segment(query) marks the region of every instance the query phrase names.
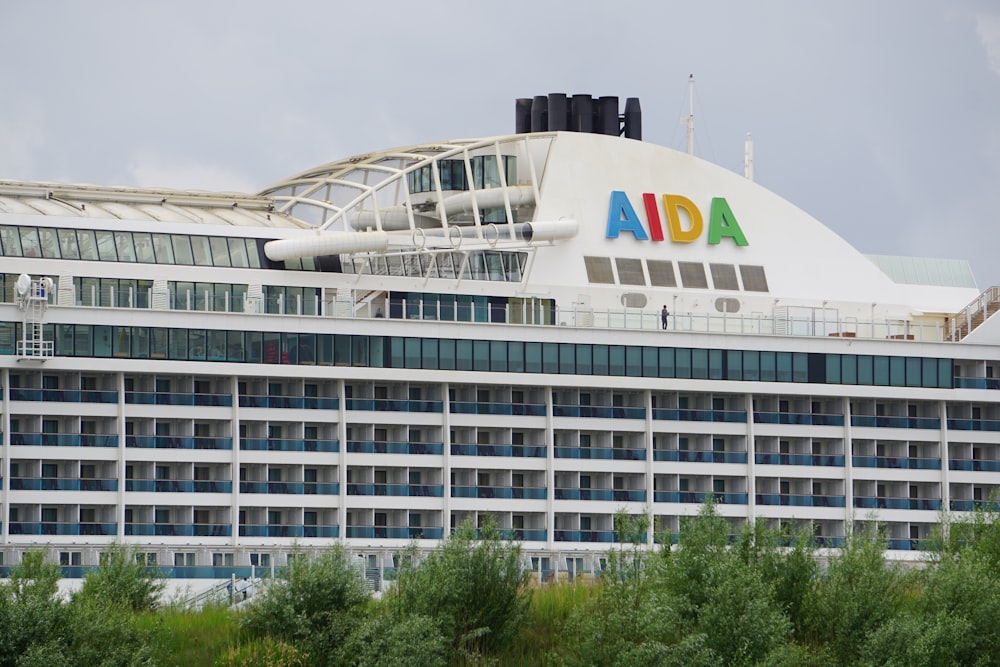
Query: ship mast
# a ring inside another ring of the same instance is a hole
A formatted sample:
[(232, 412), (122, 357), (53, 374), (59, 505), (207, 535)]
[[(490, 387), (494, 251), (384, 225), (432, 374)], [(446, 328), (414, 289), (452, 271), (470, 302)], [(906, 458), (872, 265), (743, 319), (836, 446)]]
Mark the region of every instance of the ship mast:
[(689, 114), (686, 119), (687, 135), (687, 153), (690, 155), (694, 155), (694, 119), (693, 106), (694, 84), (694, 77), (692, 73), (689, 77)]

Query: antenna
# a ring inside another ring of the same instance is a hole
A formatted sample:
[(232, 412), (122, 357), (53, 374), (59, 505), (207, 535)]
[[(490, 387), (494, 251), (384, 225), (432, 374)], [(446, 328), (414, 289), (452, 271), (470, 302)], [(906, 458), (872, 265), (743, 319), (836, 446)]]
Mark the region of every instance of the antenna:
[(694, 155), (694, 119), (693, 106), (694, 84), (694, 77), (692, 73), (689, 77), (689, 114), (686, 119), (687, 133), (687, 153), (690, 155)]
[(746, 136), (744, 158), (744, 177), (751, 181), (754, 181), (753, 172), (753, 143), (751, 133), (748, 132)]

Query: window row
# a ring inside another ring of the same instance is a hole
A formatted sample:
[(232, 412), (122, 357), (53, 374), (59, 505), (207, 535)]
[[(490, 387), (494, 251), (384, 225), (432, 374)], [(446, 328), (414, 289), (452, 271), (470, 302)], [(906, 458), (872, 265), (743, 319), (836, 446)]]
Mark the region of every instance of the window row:
[(697, 289), (763, 292), (769, 292), (764, 266), (756, 265), (735, 265), (709, 262), (707, 274), (704, 263), (677, 261), (675, 274), (674, 262), (665, 260), (584, 256), (588, 282), (595, 284), (610, 284)]
[(448, 251), (438, 252), (360, 256), (346, 256), (341, 260), (344, 273), (453, 279), (457, 278), (506, 282), (520, 282), (524, 275), (527, 259), (527, 252), (493, 251)]
[[(647, 346), (473, 340), (326, 334), (59, 324), (46, 326), (46, 336), (55, 341), (55, 355), (63, 356), (220, 361), (277, 364), (335, 365), (442, 370), (646, 377), (746, 381), (816, 383), (947, 388), (953, 387), (953, 360), (935, 358), (687, 348), (663, 348)], [(20, 337), (21, 323), (0, 323), (0, 354), (14, 354), (14, 342)]]
[(418, 168), (407, 174), (407, 186), (411, 194), (436, 191), (437, 187), (432, 170), (436, 164), (441, 191), (466, 191), (470, 189), (470, 176), (473, 189), (481, 189), (499, 187), (504, 183), (512, 184), (517, 183), (516, 156), (502, 156), (503, 179), (501, 177), (498, 160), (495, 155), (469, 157), (467, 169), (465, 160), (449, 159), (436, 161)]
[(255, 239), (213, 237), (177, 234), (0, 225), (0, 256), (20, 257), (159, 264), (191, 265), (245, 268), (260, 268), (262, 253)]

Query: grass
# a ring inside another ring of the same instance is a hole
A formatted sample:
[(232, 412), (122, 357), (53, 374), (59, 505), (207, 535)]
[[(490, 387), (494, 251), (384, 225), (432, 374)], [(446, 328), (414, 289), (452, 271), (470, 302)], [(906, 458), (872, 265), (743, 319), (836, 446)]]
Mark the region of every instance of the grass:
[(566, 624), (577, 611), (583, 608), (597, 595), (599, 583), (580, 581), (582, 582), (552, 584), (532, 589), (532, 596), (526, 621), (518, 638), (508, 650), (498, 657), (498, 664), (502, 666), (542, 665), (547, 654), (558, 653), (567, 636), (565, 632)]
[(144, 615), (141, 621), (142, 626), (156, 631), (158, 639), (156, 649), (155, 664), (165, 667), (213, 667), (219, 657), (240, 643), (240, 633), (236, 614), (224, 606), (207, 606), (197, 612), (171, 607)]

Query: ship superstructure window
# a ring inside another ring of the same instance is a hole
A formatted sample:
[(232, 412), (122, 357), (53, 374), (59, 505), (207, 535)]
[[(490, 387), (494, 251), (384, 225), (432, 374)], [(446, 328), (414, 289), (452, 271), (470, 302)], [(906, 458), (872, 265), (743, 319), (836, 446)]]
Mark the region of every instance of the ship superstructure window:
[(740, 272), (744, 290), (746, 291), (765, 292), (769, 291), (765, 273), (763, 266), (751, 265), (740, 265)]
[(672, 262), (664, 260), (646, 260), (651, 285), (658, 287), (676, 287), (677, 284)]
[(708, 289), (708, 285), (704, 265), (700, 263), (690, 262), (678, 262), (678, 267), (680, 274), (682, 286), (686, 288)]
[(598, 284), (615, 284), (610, 258), (602, 257), (585, 256), (584, 259), (588, 278), (588, 282)]
[[(442, 191), (465, 191), (470, 189), (465, 160), (440, 160), (435, 163), (422, 166), (407, 174), (407, 185), (411, 194), (437, 191), (432, 169), (436, 164)], [(472, 187), (476, 189), (494, 188), (502, 185), (497, 159), (495, 155), (469, 157), (469, 164), (472, 175)], [(517, 182), (516, 161), (515, 156), (502, 156), (502, 165), (506, 182), (511, 185)]]
[(256, 239), (231, 238), (121, 231), (57, 229), (37, 227), (0, 226), (0, 255), (9, 257), (57, 258), (93, 261), (190, 265), (247, 268), (262, 268)]
[(341, 261), (344, 273), (417, 277), (457, 278), (505, 282), (521, 282), (526, 267), (527, 253), (503, 251), (466, 251), (416, 254), (357, 256), (342, 256)]
[(716, 290), (726, 290), (739, 291), (739, 286), (737, 280), (735, 266), (730, 264), (723, 264), (711, 263), (710, 268), (713, 285)]
[(616, 258), (616, 266), (618, 274), (618, 283), (628, 285), (646, 285), (645, 276), (643, 272), (641, 260), (637, 259), (621, 258)]

